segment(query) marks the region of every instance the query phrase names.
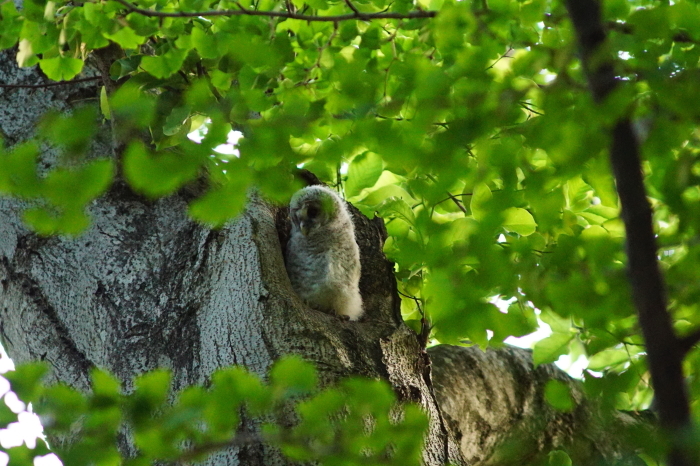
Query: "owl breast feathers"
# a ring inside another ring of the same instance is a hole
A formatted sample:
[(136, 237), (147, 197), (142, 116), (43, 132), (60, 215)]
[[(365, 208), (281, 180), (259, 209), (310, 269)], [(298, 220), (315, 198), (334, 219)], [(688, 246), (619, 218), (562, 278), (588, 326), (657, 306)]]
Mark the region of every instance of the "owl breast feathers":
[(289, 212), (292, 224), (291, 235), (287, 246), (286, 259), (287, 271), (293, 288), (300, 297), (313, 308), (325, 312), (334, 312), (351, 320), (357, 320), (362, 314), (362, 299), (359, 291), (360, 267), (360, 258), (359, 249), (355, 239), (354, 228), (350, 214), (343, 200), (333, 191), (327, 187), (315, 185), (301, 189), (292, 198)]

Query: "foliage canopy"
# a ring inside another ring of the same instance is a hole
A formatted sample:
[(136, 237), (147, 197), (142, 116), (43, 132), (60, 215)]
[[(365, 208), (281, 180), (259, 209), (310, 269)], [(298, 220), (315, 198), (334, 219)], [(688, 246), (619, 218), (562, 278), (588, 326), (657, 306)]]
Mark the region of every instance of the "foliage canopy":
[[(126, 147), (119, 161), (87, 156), (99, 123), (97, 106), (82, 106), (69, 115), (46, 115), (37, 129), (37, 139), (4, 149), (0, 156), (0, 192), (33, 200), (33, 206), (24, 213), (26, 222), (39, 232), (77, 234), (90, 224), (84, 207), (107, 189), (116, 177), (124, 177), (133, 189), (147, 197), (167, 196), (202, 175), (210, 180), (208, 191), (189, 205), (192, 217), (218, 227), (241, 211), (251, 185), (281, 203), (299, 186), (291, 174), (301, 165), (336, 187), (365, 214), (384, 217), (390, 237), (384, 250), (395, 263), (406, 320), (418, 330), (423, 316), (431, 323), (435, 342), (499, 345), (508, 337), (528, 334), (537, 327), (537, 314), (554, 332), (535, 346), (535, 363), (551, 363), (564, 354), (588, 357), (587, 383), (619, 409), (645, 408), (650, 400), (644, 350), (625, 274), (624, 233), (607, 156), (611, 124), (623, 115), (633, 118), (641, 140), (647, 188), (651, 200), (674, 325), (680, 335), (700, 327), (698, 262), (700, 250), (700, 144), (697, 126), (699, 114), (700, 7), (696, 0), (605, 0), (602, 13), (610, 31), (605, 52), (614, 57), (621, 86), (602, 104), (593, 103), (577, 55), (573, 30), (563, 4), (556, 0), (487, 0), (468, 2), (449, 0), (240, 0), (111, 0), (86, 2), (27, 0), (19, 10), (11, 1), (0, 4), (0, 48), (16, 48), (20, 66), (38, 65), (50, 80), (71, 80), (85, 70), (88, 57), (111, 45), (122, 50), (109, 71), (112, 84), (103, 90), (98, 110)], [(65, 154), (59, 166), (40, 176), (36, 167), (42, 140), (57, 147)], [(700, 397), (699, 352), (689, 352), (686, 367), (696, 419)], [(235, 157), (216, 151), (234, 129), (243, 132)], [(495, 296), (510, 303), (506, 313), (493, 304)], [(187, 138), (196, 129), (204, 136), (199, 142)]]

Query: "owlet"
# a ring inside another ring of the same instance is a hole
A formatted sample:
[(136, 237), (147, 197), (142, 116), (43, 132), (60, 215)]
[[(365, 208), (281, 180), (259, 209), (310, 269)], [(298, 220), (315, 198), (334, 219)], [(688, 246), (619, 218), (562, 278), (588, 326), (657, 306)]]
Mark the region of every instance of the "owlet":
[(350, 214), (343, 200), (332, 190), (324, 186), (314, 185), (299, 190), (291, 199), (289, 211), (292, 224), (291, 233), (286, 252), (286, 267), (293, 288), (300, 297), (313, 308), (326, 312), (334, 312), (351, 320), (357, 320), (363, 313), (359, 284), (361, 270), (359, 248), (355, 240), (354, 228)]

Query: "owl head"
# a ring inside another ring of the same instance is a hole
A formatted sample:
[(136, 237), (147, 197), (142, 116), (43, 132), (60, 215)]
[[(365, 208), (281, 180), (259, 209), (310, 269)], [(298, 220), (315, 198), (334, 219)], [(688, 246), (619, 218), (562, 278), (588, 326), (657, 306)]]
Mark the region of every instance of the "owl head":
[(325, 186), (313, 185), (302, 189), (295, 193), (290, 202), (290, 217), (294, 225), (305, 237), (320, 227), (326, 225), (336, 219), (343, 206), (342, 201), (335, 192)]

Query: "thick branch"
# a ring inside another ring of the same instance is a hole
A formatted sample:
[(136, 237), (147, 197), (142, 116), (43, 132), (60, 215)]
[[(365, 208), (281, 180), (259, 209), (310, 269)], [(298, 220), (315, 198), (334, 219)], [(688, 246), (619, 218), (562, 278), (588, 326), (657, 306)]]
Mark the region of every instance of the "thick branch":
[[(580, 383), (553, 365), (533, 366), (531, 351), (512, 347), (483, 351), (477, 347), (442, 345), (428, 349), (433, 369), (433, 384), (443, 417), (460, 445), (463, 455), (471, 466), (540, 464), (554, 448), (566, 450), (575, 465), (615, 464), (620, 465), (642, 464), (636, 455), (635, 446), (624, 442), (625, 432), (636, 431), (653, 432), (653, 425), (649, 418), (640, 414), (601, 410), (597, 403), (585, 397)], [(545, 400), (544, 393), (547, 383), (553, 379), (569, 387), (573, 406), (570, 411), (558, 411)]]
[(181, 18), (194, 17), (239, 16), (243, 15), (254, 16), (262, 16), (320, 22), (334, 22), (350, 20), (362, 20), (367, 21), (379, 19), (398, 19), (431, 18), (436, 16), (437, 11), (425, 11), (419, 10), (406, 13), (388, 12), (368, 13), (364, 13), (357, 11), (349, 14), (326, 16), (308, 15), (291, 12), (277, 11), (263, 11), (246, 9), (239, 4), (239, 10), (215, 10), (196, 12), (166, 12), (154, 11), (140, 8), (132, 4), (126, 0), (115, 0), (125, 6), (132, 11), (148, 17), (177, 17)]
[[(666, 309), (666, 299), (664, 286), (657, 260), (657, 249), (653, 227), (651, 207), (646, 197), (638, 144), (629, 120), (624, 117), (614, 125), (610, 156), (622, 208), (622, 217), (626, 230), (629, 273), (634, 301), (638, 311), (640, 323), (646, 344), (651, 375), (656, 394), (661, 425), (669, 430), (677, 444), (671, 455), (670, 464), (675, 465), (692, 464), (689, 460), (683, 458), (680, 432), (690, 427), (689, 406), (682, 373), (682, 355), (678, 340), (673, 331), (670, 317)], [(612, 60), (604, 54), (605, 31), (601, 18), (599, 1), (593, 0), (567, 0), (567, 6), (581, 47), (582, 61), (594, 99), (598, 102), (603, 101), (617, 85)]]

